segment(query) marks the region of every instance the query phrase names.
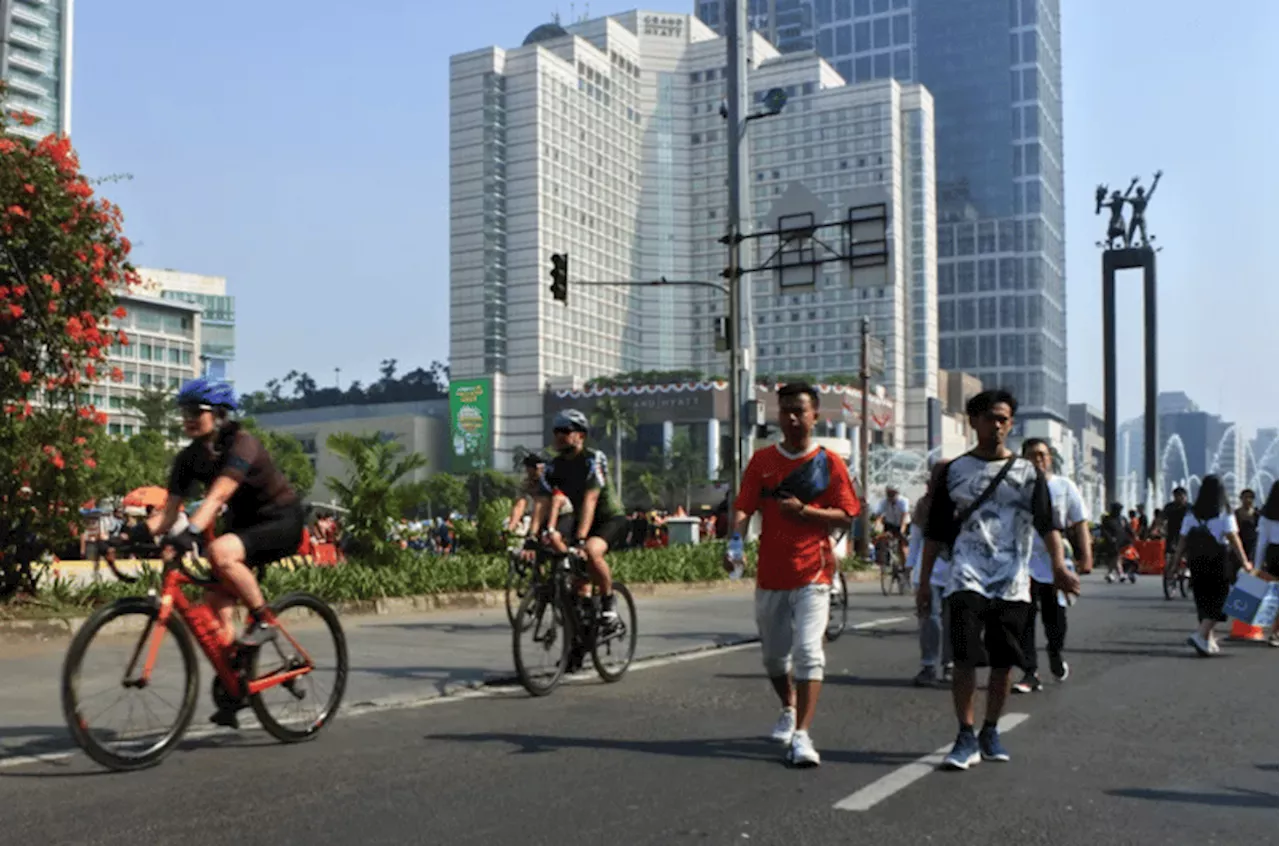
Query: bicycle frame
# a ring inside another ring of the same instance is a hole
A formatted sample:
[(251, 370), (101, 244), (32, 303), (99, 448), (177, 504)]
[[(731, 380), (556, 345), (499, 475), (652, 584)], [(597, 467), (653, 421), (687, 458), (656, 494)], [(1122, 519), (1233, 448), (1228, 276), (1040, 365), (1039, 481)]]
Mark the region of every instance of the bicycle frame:
[[(181, 589), (187, 585), (200, 585), (197, 581), (184, 574), (180, 568), (171, 563), (166, 565), (159, 597), (159, 610), (154, 622), (143, 633), (125, 671), (126, 685), (144, 687), (149, 683), (152, 670), (172, 614), (176, 612), (191, 633), (210, 662), (228, 694), (237, 699), (253, 695), (311, 672), (313, 665), (312, 659), (281, 625), (269, 608), (264, 610), (264, 621), (274, 626), (304, 660), (304, 666), (295, 669), (279, 670), (259, 679), (244, 680), (231, 663), (237, 652), (234, 643), (224, 644), (220, 638), (221, 627), (207, 625), (205, 620), (195, 618), (195, 608), (209, 608), (202, 602), (191, 602)], [(140, 677), (130, 680), (145, 646), (146, 656)]]

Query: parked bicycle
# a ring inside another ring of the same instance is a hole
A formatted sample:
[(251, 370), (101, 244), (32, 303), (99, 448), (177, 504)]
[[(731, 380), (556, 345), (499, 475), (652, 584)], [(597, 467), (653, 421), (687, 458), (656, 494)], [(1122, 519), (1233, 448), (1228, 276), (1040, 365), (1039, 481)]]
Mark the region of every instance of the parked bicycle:
[[(74, 740), (94, 761), (114, 770), (135, 770), (158, 763), (178, 744), (190, 724), (198, 699), (199, 674), (193, 638), (214, 667), (213, 697), (218, 707), (249, 705), (265, 730), (283, 743), (310, 740), (336, 716), (345, 688), (348, 670), (345, 635), (335, 612), (321, 599), (307, 593), (291, 593), (268, 604), (266, 620), (279, 629), (277, 638), (260, 648), (242, 648), (225, 642), (221, 623), (206, 604), (189, 600), (184, 587), (218, 588), (218, 580), (195, 573), (180, 556), (164, 564), (162, 587), (144, 597), (124, 598), (99, 609), (82, 626), (71, 643), (62, 673), (61, 690), (64, 716)], [(180, 679), (169, 688), (156, 670), (175, 661), (181, 665)], [(107, 717), (122, 700), (127, 700), (123, 727), (107, 726)], [(285, 626), (284, 618), (294, 612), (305, 616)], [(290, 629), (306, 639), (312, 648), (304, 648)], [(136, 725), (147, 718), (159, 721), (159, 726)], [(120, 696), (109, 705), (104, 702), (113, 691)], [(105, 662), (101, 667), (89, 659), (101, 655)], [(157, 713), (172, 711), (172, 717), (162, 719)]]
[[(599, 676), (606, 682), (615, 682), (622, 678), (634, 658), (637, 636), (635, 605), (629, 589), (618, 580), (613, 582), (618, 620), (605, 631), (600, 621), (598, 592), (593, 584), (590, 595), (582, 595), (578, 590), (588, 582), (587, 560), (572, 552), (563, 555), (539, 548), (529, 590), (520, 602), (513, 625), (513, 650), (516, 669), (521, 684), (532, 696), (545, 696), (556, 688), (567, 674), (581, 671), (588, 653)], [(544, 578), (541, 568), (550, 568)]]

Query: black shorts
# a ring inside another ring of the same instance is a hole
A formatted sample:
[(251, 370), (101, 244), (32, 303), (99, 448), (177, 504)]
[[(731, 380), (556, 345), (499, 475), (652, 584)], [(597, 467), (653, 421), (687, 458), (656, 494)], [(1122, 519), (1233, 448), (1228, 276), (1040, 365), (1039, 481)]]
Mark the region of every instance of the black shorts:
[(1031, 603), (991, 599), (972, 591), (959, 591), (947, 597), (950, 613), (950, 633), (954, 663), (960, 667), (978, 667), (989, 666), (994, 669), (1006, 669), (1024, 664), (1021, 642), (1032, 607)]
[(1212, 620), (1216, 622), (1225, 622), (1224, 606), (1230, 591), (1231, 583), (1221, 564), (1214, 562), (1203, 563), (1194, 561), (1189, 567), (1190, 573), (1190, 584), (1199, 621)]
[(886, 522), (884, 524), (884, 532), (897, 539), (903, 539), (902, 529), (900, 524)]
[(305, 520), (305, 513), (301, 502), (259, 513), (251, 524), (243, 526), (234, 526), (228, 531), (240, 539), (244, 547), (246, 564), (261, 571), (265, 565), (299, 554)]
[[(587, 537), (595, 537), (603, 539), (610, 549), (619, 549), (624, 543), (628, 534), (629, 520), (624, 516), (616, 516), (604, 519), (596, 518)], [(575, 519), (570, 532), (563, 532), (566, 542), (572, 546), (577, 537), (577, 527)]]

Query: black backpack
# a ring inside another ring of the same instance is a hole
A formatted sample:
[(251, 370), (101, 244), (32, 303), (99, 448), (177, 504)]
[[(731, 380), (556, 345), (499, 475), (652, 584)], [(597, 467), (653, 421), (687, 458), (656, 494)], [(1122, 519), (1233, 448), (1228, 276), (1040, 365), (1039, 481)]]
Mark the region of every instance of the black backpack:
[(1190, 562), (1201, 566), (1221, 563), (1224, 555), (1224, 547), (1213, 535), (1205, 522), (1196, 518), (1196, 525), (1186, 534), (1186, 559)]

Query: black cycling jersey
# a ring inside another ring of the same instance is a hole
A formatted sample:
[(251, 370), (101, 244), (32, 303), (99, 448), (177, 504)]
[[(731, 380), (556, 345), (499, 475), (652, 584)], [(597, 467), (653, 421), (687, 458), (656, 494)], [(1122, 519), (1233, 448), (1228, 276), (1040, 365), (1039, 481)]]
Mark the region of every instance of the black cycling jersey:
[(619, 513), (609, 489), (607, 461), (603, 453), (598, 450), (585, 449), (576, 455), (566, 456), (557, 456), (547, 463), (542, 478), (542, 495), (550, 495), (557, 491), (563, 493), (572, 505), (576, 514), (581, 514), (586, 491), (600, 490), (594, 514), (593, 524), (598, 525)]
[(196, 483), (207, 487), (218, 477), (227, 476), (240, 484), (227, 503), (229, 514), (228, 525), (233, 528), (251, 526), (276, 517), (282, 510), (298, 503), (298, 498), (285, 476), (275, 465), (262, 443), (235, 422), (226, 425), (210, 439), (193, 441), (176, 456), (170, 476), (168, 490), (176, 496), (187, 497)]

